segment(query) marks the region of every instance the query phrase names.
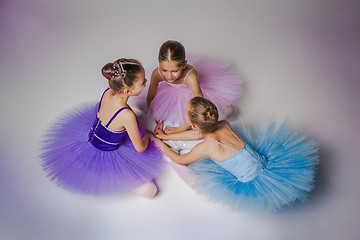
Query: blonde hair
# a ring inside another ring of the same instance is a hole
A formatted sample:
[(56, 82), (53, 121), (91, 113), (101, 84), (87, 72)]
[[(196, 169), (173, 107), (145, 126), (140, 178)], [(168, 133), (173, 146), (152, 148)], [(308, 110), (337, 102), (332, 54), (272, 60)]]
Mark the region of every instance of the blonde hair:
[(195, 124), (199, 127), (201, 132), (207, 133), (212, 132), (214, 128), (218, 125), (218, 118), (219, 116), (218, 111), (216, 105), (207, 99), (202, 97), (195, 97), (189, 100), (189, 108), (187, 114), (191, 123)]
[(164, 42), (160, 48), (159, 52), (158, 57), (159, 62), (164, 61), (176, 61), (178, 66), (182, 66), (185, 62), (186, 58), (185, 49), (183, 45), (179, 42), (174, 40), (167, 40), (169, 41)]

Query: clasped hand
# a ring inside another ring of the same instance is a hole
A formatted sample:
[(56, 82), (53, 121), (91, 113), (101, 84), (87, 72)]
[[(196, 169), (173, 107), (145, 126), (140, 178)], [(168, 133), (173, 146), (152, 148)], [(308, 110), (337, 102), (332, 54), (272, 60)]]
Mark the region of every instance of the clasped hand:
[(167, 135), (164, 131), (163, 128), (164, 126), (162, 121), (156, 121), (157, 124), (154, 130), (154, 134), (157, 138), (162, 139), (166, 138), (166, 134)]

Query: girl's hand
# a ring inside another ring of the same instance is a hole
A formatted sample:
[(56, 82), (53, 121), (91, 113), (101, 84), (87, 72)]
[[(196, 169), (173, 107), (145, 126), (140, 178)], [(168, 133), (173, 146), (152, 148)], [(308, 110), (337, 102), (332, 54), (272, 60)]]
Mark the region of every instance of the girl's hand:
[(171, 127), (164, 130), (165, 133), (167, 134), (171, 134), (183, 132), (189, 130), (191, 128), (191, 124), (188, 122), (182, 125), (183, 126), (175, 127)]
[(167, 135), (162, 129), (157, 129), (154, 133), (156, 137), (160, 139), (165, 140), (165, 139)]
[(163, 128), (163, 122), (161, 120), (157, 120), (156, 122), (156, 126), (154, 130), (155, 133), (157, 130), (162, 130)]
[(146, 133), (152, 136), (154, 136), (154, 132), (151, 131), (147, 129), (145, 129)]
[(166, 128), (164, 131), (164, 133), (169, 134), (180, 132), (179, 127), (168, 127), (170, 128)]

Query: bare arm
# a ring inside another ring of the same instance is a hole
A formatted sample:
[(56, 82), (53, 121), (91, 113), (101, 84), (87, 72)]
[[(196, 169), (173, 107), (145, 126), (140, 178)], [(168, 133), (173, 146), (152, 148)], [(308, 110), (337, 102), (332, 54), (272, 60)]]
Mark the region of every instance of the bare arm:
[(155, 136), (163, 140), (198, 140), (203, 138), (201, 132), (198, 130), (190, 130), (179, 132), (166, 134), (162, 129), (157, 129), (155, 132)]
[[(136, 114), (135, 115), (137, 123), (143, 126), (140, 120)], [(134, 112), (130, 105), (127, 104), (127, 107), (133, 112)]]
[(180, 155), (176, 153), (168, 147), (165, 143), (158, 139), (155, 139), (156, 143), (161, 150), (163, 151), (165, 155), (175, 162), (182, 165), (191, 163), (196, 161), (206, 156), (206, 147), (204, 143), (200, 143), (195, 146), (190, 152), (182, 155)]
[(147, 133), (145, 134), (143, 138), (142, 139), (137, 124), (136, 115), (130, 110), (126, 109), (122, 115), (122, 117), (124, 121), (124, 126), (137, 152), (141, 152), (145, 151), (149, 143), (149, 142), (151, 135)]
[(203, 94), (199, 84), (198, 75), (198, 74), (195, 68), (193, 71), (189, 73), (189, 74), (185, 80), (185, 84), (189, 87), (192, 92), (194, 97), (199, 96), (199, 97), (203, 97)]
[(182, 132), (190, 129), (191, 125), (189, 122), (186, 122), (186, 123), (179, 127), (172, 127), (165, 129), (164, 130), (165, 133), (167, 134), (171, 134), (179, 132)]
[(149, 108), (150, 106), (150, 105), (156, 94), (159, 82), (163, 81), (159, 75), (158, 71), (156, 71), (156, 69), (152, 72), (152, 74), (150, 79), (150, 83), (147, 96), (147, 104)]
[[(155, 135), (154, 134), (151, 130), (149, 130), (146, 128), (145, 127), (136, 114), (135, 113), (136, 120), (139, 125), (143, 126), (147, 133), (151, 135)], [(131, 107), (127, 104), (127, 107), (133, 112), (134, 112)]]
[(203, 138), (201, 132), (198, 130), (187, 130), (180, 132), (174, 132), (168, 133), (164, 132), (163, 128), (163, 124), (160, 120), (157, 124), (156, 128), (154, 133), (157, 138), (164, 140), (198, 140)]

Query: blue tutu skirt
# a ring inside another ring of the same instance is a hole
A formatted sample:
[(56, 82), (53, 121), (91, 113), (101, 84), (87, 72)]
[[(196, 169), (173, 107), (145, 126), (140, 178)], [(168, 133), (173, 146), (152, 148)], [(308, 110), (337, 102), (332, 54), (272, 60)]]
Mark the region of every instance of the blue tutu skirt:
[(250, 181), (246, 182), (241, 182), (233, 175), (218, 165), (209, 158), (205, 158), (189, 165), (189, 166), (196, 178), (196, 184), (200, 193), (204, 195), (210, 200), (220, 202), (231, 207), (236, 210), (245, 209), (254, 209), (264, 211), (274, 211), (294, 204), (297, 199), (304, 203), (307, 200), (308, 194), (314, 187), (314, 178), (316, 167), (318, 163), (317, 146), (316, 142), (308, 138), (307, 134), (301, 131), (292, 129), (288, 120), (284, 121), (278, 129), (273, 118), (260, 125), (253, 130), (245, 126), (239, 116), (239, 124), (235, 129), (244, 140), (248, 144), (256, 151), (267, 158), (268, 162), (266, 168), (256, 177)]
[[(102, 195), (119, 193), (130, 190), (144, 183), (151, 181), (160, 174), (163, 167), (162, 152), (150, 141), (148, 148), (142, 153), (137, 152), (128, 136), (116, 151), (102, 151), (94, 147), (89, 141), (89, 133), (96, 118), (98, 108), (98, 104), (94, 103), (90, 103), (75, 107), (64, 113), (53, 122), (45, 132), (42, 137), (40, 143), (40, 151), (41, 165), (49, 178), (59, 186), (72, 192), (93, 195)], [(145, 129), (139, 124), (139, 130), (142, 137), (145, 133)]]

